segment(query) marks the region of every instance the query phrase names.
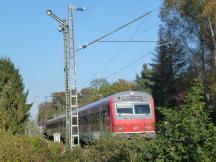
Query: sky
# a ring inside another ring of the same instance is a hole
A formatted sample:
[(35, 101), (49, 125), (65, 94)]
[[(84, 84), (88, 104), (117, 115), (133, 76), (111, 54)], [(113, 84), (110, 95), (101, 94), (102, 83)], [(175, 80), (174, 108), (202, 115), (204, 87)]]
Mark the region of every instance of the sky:
[[(76, 48), (86, 43), (90, 42), (103, 35), (125, 24), (151, 10), (151, 14), (104, 39), (105, 40), (121, 40), (125, 41), (129, 40), (154, 41), (158, 41), (158, 28), (160, 23), (159, 14), (163, 0), (98, 0), (76, 0), (72, 1), (66, 0), (21, 0), (17, 1), (11, 0), (4, 1), (0, 0), (0, 18), (1, 22), (0, 33), (0, 57), (9, 57), (22, 76), (25, 87), (25, 91), (29, 91), (28, 99), (28, 103), (34, 103), (30, 111), (32, 119), (36, 118), (38, 110), (38, 104), (50, 99), (50, 93), (64, 91), (64, 74), (63, 67), (64, 63), (63, 50), (63, 34), (57, 30), (59, 25), (53, 18), (46, 16), (46, 10), (50, 9), (59, 17), (63, 19), (67, 18), (67, 12), (68, 4), (72, 4), (76, 7), (81, 7), (85, 6), (87, 10), (83, 12), (74, 12), (74, 24), (75, 44)], [(78, 90), (88, 86), (93, 79), (100, 78), (105, 78), (110, 82), (114, 82), (120, 78), (132, 81), (141, 71), (144, 63), (150, 63), (153, 57), (157, 43), (106, 43), (98, 42), (76, 53), (77, 79), (77, 86)]]

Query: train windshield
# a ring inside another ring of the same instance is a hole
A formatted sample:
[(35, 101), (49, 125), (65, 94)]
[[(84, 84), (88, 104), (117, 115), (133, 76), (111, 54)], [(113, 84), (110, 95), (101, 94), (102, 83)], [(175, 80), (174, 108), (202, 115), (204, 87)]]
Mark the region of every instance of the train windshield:
[(150, 109), (149, 104), (134, 104), (135, 115), (136, 114), (150, 114)]
[(145, 103), (120, 103), (116, 104), (116, 114), (120, 114), (118, 115), (125, 114), (129, 114), (134, 115), (132, 114), (136, 115), (138, 114), (149, 115), (151, 113), (150, 106), (149, 104)]
[(133, 114), (133, 105), (131, 104), (117, 104), (116, 106), (116, 110), (117, 114)]

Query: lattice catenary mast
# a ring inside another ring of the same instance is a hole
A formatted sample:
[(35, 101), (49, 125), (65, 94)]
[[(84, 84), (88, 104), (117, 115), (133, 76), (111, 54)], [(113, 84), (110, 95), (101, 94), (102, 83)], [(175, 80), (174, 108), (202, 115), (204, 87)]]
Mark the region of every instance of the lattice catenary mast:
[(78, 105), (77, 95), (76, 80), (76, 69), (75, 54), (74, 33), (74, 19), (73, 12), (76, 11), (83, 11), (86, 9), (84, 8), (75, 8), (75, 6), (69, 4), (68, 9), (68, 20), (63, 20), (58, 17), (54, 14), (53, 14), (51, 10), (47, 10), (47, 14), (53, 18), (60, 23), (59, 30), (59, 31), (63, 32), (64, 40), (64, 64), (65, 84), (65, 88), (66, 110), (66, 127), (65, 138), (67, 145), (68, 143), (71, 149), (75, 146), (79, 145), (79, 126)]

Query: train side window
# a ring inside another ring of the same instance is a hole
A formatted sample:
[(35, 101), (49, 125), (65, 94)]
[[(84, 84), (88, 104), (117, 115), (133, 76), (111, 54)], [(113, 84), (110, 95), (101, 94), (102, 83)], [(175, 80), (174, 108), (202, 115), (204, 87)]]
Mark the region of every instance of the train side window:
[(102, 111), (102, 120), (104, 124), (105, 122), (107, 114), (106, 111)]
[(98, 111), (96, 114), (96, 121), (97, 123), (100, 119), (100, 113)]
[(94, 119), (94, 124), (98, 123), (97, 122), (97, 116), (95, 112), (94, 114), (94, 118), (93, 121)]
[(94, 114), (92, 112), (91, 117), (91, 122), (93, 125), (94, 121)]
[(109, 105), (106, 105), (107, 115), (110, 116), (110, 114)]
[(88, 124), (91, 124), (92, 120), (91, 119), (91, 114), (89, 114), (88, 117)]
[(95, 115), (96, 119), (95, 127), (97, 127), (94, 129), (99, 130), (100, 128), (100, 113), (98, 111)]
[(85, 126), (88, 122), (88, 120), (87, 116), (84, 116), (83, 119), (83, 123)]
[(82, 117), (79, 117), (79, 125), (82, 125)]

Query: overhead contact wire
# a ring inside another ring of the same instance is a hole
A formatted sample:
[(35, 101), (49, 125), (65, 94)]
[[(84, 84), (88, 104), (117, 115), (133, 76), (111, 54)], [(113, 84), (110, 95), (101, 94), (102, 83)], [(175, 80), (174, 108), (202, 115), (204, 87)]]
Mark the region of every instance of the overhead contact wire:
[[(106, 63), (102, 65), (97, 72), (92, 75), (92, 79), (94, 77), (108, 65), (117, 55), (119, 55), (120, 52), (125, 48), (128, 43), (129, 42), (124, 42), (124, 44), (113, 54), (115, 55), (113, 55), (109, 58), (107, 62), (104, 62)], [(143, 25), (144, 21), (137, 27), (137, 28), (134, 33), (130, 36), (128, 40), (130, 40), (128, 41), (132, 40), (139, 30), (142, 25)]]
[(76, 51), (80, 51), (78, 50), (83, 49), (99, 41), (104, 38), (105, 38), (114, 33), (120, 30), (133, 23), (146, 16), (152, 13), (152, 11), (150, 11), (146, 13), (133, 20), (126, 24), (114, 30), (113, 31), (106, 34), (91, 42), (81, 46), (82, 47), (76, 50)]
[(132, 65), (139, 61), (143, 58), (147, 56), (149, 53), (148, 53), (144, 55), (140, 57), (139, 57), (135, 60), (126, 65), (118, 70), (107, 76), (106, 78), (109, 78), (114, 75), (118, 73)]

